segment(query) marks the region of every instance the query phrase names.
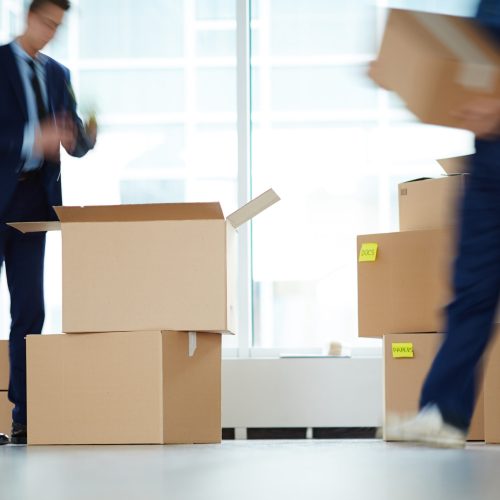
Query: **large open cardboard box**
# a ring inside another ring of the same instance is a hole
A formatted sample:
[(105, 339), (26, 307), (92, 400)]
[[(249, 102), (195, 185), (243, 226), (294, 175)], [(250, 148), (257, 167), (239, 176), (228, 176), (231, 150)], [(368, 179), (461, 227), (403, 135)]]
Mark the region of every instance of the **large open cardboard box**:
[(8, 390), (10, 374), (9, 351), (9, 342), (6, 340), (0, 340), (0, 391), (4, 391)]
[[(440, 229), (438, 230), (412, 231), (358, 236), (357, 254), (358, 258), (358, 324), (360, 337), (379, 337), (391, 333), (420, 332), (433, 332), (442, 331), (443, 311), (451, 296), (450, 277), (453, 249), (451, 231)], [(363, 255), (368, 247), (373, 249), (376, 244), (376, 250), (370, 260), (364, 260)]]
[(105, 444), (167, 444), (218, 443), (221, 439), (221, 334), (156, 331), (145, 332), (90, 333), (85, 335), (28, 335), (27, 343), (28, 445)]
[(237, 311), (236, 283), (237, 275), (237, 228), (279, 200), (274, 191), (269, 190), (225, 219), (219, 203), (196, 203), (84, 207), (55, 207), (60, 222), (40, 223), (13, 223), (12, 226), (23, 232), (62, 230), (63, 300), (63, 331), (69, 333), (86, 332), (151, 330), (208, 331), (236, 333)]
[(455, 172), (456, 167), (465, 168), (460, 164), (460, 160), (465, 161), (463, 157), (455, 162), (450, 159), (439, 161), (447, 175), (437, 178), (424, 178), (416, 179), (399, 184), (398, 188), (399, 204), (399, 225), (400, 231), (407, 231), (448, 228), (456, 226), (460, 202), (463, 194), (466, 178), (465, 173)]
[(486, 34), (473, 19), (397, 9), (391, 9), (389, 15), (377, 62), (373, 67), (371, 77), (380, 85), (397, 93), (416, 116), (426, 123), (462, 128), (463, 124), (455, 112), (465, 104), (480, 97), (500, 97), (500, 56), (497, 46), (491, 37)]
[[(440, 346), (443, 336), (439, 334), (427, 334), (418, 333), (414, 334), (384, 335), (384, 424), (387, 416), (391, 414), (410, 415), (418, 411), (419, 401), (422, 385)], [(485, 403), (485, 392), (481, 386), (479, 393), (475, 411), (469, 432), (468, 439), (472, 441), (481, 441), (485, 439), (484, 409)], [(397, 357), (399, 354), (393, 354), (393, 347), (398, 348), (397, 344), (403, 344), (410, 345), (413, 357)]]

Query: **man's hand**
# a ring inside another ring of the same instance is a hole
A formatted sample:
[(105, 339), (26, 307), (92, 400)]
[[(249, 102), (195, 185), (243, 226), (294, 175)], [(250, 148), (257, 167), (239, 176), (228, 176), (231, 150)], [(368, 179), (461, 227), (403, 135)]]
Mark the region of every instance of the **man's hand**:
[(50, 119), (43, 122), (35, 134), (35, 140), (34, 149), (37, 155), (49, 160), (56, 161), (60, 159), (60, 147), (61, 145), (69, 152), (73, 151), (76, 146), (77, 130), (74, 121), (65, 117), (58, 117), (55, 122)]
[(59, 153), (61, 141), (61, 135), (60, 131), (56, 125), (51, 119), (41, 123), (39, 130), (36, 131), (35, 138), (34, 149), (37, 155), (49, 160), (55, 160), (59, 159)]
[(56, 117), (56, 121), (60, 134), (61, 140), (61, 144), (70, 155), (76, 147), (77, 143), (78, 132), (77, 127), (74, 121), (71, 116), (67, 113), (62, 113)]
[(472, 131), (479, 139), (493, 139), (500, 136), (500, 99), (492, 98), (480, 98), (468, 103), (452, 114), (459, 122), (460, 127)]
[(381, 63), (377, 60), (375, 60), (371, 62), (370, 61), (367, 74), (369, 78), (373, 81), (380, 87), (384, 90), (389, 91), (391, 90), (387, 87), (387, 85), (380, 81), (379, 72), (380, 74), (380, 65)]
[(95, 146), (97, 139), (98, 126), (97, 121), (95, 115), (92, 115), (85, 124), (85, 131), (88, 138), (93, 147), (94, 146)]

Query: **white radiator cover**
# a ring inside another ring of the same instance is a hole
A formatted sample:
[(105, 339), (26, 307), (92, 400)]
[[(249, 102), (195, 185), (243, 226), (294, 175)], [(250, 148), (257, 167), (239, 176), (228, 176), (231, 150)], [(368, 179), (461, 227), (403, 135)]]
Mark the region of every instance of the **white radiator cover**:
[(323, 427), (377, 427), (381, 425), (383, 396), (382, 358), (378, 357), (371, 358), (334, 358), (262, 359), (224, 359), (222, 363), (222, 428)]

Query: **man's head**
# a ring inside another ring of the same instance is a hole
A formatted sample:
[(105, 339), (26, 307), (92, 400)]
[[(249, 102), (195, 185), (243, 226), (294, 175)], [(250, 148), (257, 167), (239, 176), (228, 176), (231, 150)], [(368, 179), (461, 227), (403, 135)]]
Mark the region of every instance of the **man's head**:
[(29, 8), (26, 31), (24, 35), (25, 39), (28, 43), (33, 51), (37, 52), (41, 50), (52, 40), (56, 33), (58, 28), (62, 22), (65, 12), (70, 9), (70, 0), (33, 0)]

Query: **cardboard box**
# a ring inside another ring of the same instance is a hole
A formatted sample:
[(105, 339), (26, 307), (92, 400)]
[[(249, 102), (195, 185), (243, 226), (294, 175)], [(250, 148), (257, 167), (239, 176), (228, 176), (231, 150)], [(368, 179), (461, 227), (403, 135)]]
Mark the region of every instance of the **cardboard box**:
[(221, 439), (221, 334), (156, 331), (158, 332), (121, 332), (80, 335), (33, 335), (27, 337), (27, 377), (29, 445), (100, 444), (163, 444), (218, 443)]
[(484, 388), (485, 398), (485, 442), (493, 444), (500, 444), (500, 350), (500, 327), (497, 326), (495, 334), (486, 359)]
[(8, 395), (6, 391), (0, 391), (0, 433), (5, 434), (10, 436), (11, 432), (12, 422), (12, 415), (13, 405), (8, 399)]
[[(452, 237), (449, 230), (412, 231), (358, 236), (358, 333), (360, 337), (382, 337), (386, 334), (412, 332), (433, 332), (442, 331), (443, 311), (451, 296), (450, 275), (453, 252)], [(375, 255), (367, 255), (374, 246), (376, 245)]]
[(453, 157), (441, 159), (437, 160), (438, 164), (443, 168), (447, 175), (453, 175), (466, 174), (470, 173), (470, 167), (472, 159), (474, 155), (464, 155), (466, 156)]
[(437, 160), (447, 175), (437, 178), (421, 178), (401, 183), (398, 188), (399, 204), (399, 225), (400, 231), (405, 231), (448, 228), (456, 226), (460, 202), (464, 191), (470, 156), (459, 157)]
[(463, 192), (465, 179), (465, 175), (454, 175), (437, 178), (417, 179), (399, 184), (399, 225), (400, 231), (408, 231), (456, 227), (459, 205)]
[(9, 386), (10, 373), (9, 352), (9, 342), (6, 340), (0, 340), (0, 391), (7, 391)]
[(236, 332), (237, 294), (236, 242), (237, 228), (280, 199), (271, 189), (225, 219), (219, 203), (198, 203), (85, 207), (61, 207), (55, 208), (61, 223), (23, 223), (10, 225), (24, 232), (62, 229), (63, 302), (63, 330), (68, 333), (86, 332), (160, 330)]
[[(421, 388), (441, 343), (443, 336), (439, 334), (418, 334), (400, 334), (384, 336), (384, 424), (387, 415), (393, 414), (410, 415), (418, 411)], [(469, 432), (468, 440), (475, 441), (482, 441), (485, 437), (485, 391), (481, 388), (479, 393), (475, 411)], [(406, 344), (406, 351), (410, 345), (413, 353), (413, 358), (395, 357), (399, 354), (393, 354), (393, 346), (397, 353), (402, 347), (394, 344)]]
[(453, 114), (466, 103), (481, 97), (500, 97), (500, 57), (495, 43), (479, 26), (473, 19), (412, 11), (393, 9), (389, 15), (377, 62), (374, 66), (371, 75), (378, 84), (397, 93), (416, 116), (425, 123), (463, 128), (463, 123)]

